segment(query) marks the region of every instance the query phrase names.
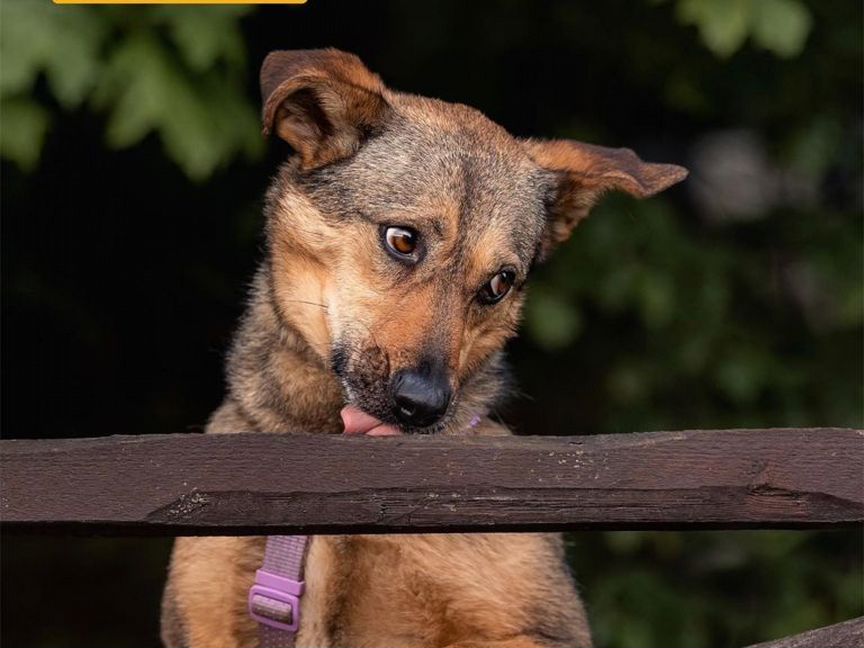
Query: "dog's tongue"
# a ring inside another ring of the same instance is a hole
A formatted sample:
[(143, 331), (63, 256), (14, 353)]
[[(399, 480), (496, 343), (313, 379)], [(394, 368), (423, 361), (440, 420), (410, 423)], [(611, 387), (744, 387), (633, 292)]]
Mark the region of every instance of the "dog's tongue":
[(344, 426), (344, 433), (350, 435), (385, 436), (399, 435), (402, 432), (395, 426), (385, 423), (352, 405), (348, 405), (341, 410), (341, 415)]

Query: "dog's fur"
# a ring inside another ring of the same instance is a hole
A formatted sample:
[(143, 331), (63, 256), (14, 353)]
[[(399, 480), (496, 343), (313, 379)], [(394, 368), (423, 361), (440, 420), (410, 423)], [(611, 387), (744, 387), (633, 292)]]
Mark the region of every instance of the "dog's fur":
[[(644, 198), (685, 177), (682, 167), (644, 163), (629, 150), (602, 148), (576, 142), (517, 140), (473, 108), (391, 91), (354, 56), (334, 50), (273, 52), (262, 66), (264, 131), (284, 138), (295, 151), (275, 177), (266, 200), (267, 255), (254, 281), (251, 299), (228, 359), (228, 396), (209, 422), (208, 433), (263, 432), (341, 433), (340, 409), (349, 402), (385, 422), (394, 423), (387, 384), (396, 371), (435, 361), (445, 371), (454, 395), (446, 414), (431, 427), (402, 431), (492, 435), (509, 433), (485, 416), (502, 393), (501, 348), (516, 329), (528, 272), (566, 238), (604, 191), (616, 188)], [(561, 537), (548, 534), (313, 537), (308, 556), (299, 646), (499, 646), (590, 646), (591, 640), (585, 613), (565, 565)], [(163, 638), (165, 645), (210, 648), (257, 645), (256, 625), (246, 612), (246, 595), (262, 559), (264, 538), (184, 538), (176, 541), (163, 607)], [(382, 248), (381, 227), (410, 226), (420, 233), (422, 249), (414, 265), (395, 260)], [(501, 302), (488, 306), (475, 298), (483, 285), (504, 266), (515, 272), (514, 288)], [(484, 418), (478, 427), (468, 425), (478, 415)]]

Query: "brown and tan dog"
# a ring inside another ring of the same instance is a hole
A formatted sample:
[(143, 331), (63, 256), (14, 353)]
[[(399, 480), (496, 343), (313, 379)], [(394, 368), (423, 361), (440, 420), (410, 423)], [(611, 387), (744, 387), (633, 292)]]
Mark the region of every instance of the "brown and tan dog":
[[(562, 242), (606, 190), (622, 190), (639, 197), (649, 196), (683, 179), (687, 171), (677, 166), (645, 163), (629, 150), (604, 148), (570, 141), (518, 140), (473, 108), (391, 91), (354, 56), (335, 50), (271, 52), (261, 70), (264, 128), (287, 141), (296, 153), (280, 169), (266, 197), (267, 250), (228, 361), (228, 395), (209, 423), (208, 433), (246, 432), (386, 435), (407, 432), (493, 435), (509, 433), (486, 416), (504, 389), (500, 350), (516, 330), (528, 272)], [(561, 539), (551, 534), (314, 537), (308, 554), (302, 622), (296, 645), (312, 647), (483, 646), (590, 646), (590, 632), (583, 607), (564, 562)], [(246, 596), (263, 554), (264, 538), (184, 538), (176, 541), (163, 607), (163, 638), (165, 645), (211, 648), (257, 645), (256, 625), (246, 611)]]

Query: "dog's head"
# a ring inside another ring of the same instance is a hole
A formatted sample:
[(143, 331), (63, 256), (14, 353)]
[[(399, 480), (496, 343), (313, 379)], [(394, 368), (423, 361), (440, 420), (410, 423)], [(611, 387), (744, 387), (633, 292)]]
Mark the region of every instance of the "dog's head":
[(281, 316), (297, 329), (339, 377), (349, 403), (375, 419), (411, 431), (435, 431), (464, 406), (459, 394), (515, 334), (524, 295), (523, 287), (531, 268), (562, 242), (606, 190), (622, 190), (639, 197), (652, 195), (683, 179), (687, 172), (679, 166), (643, 163), (631, 150), (606, 148), (570, 141), (519, 140), (470, 107), (391, 91), (354, 56), (335, 50), (275, 51), (266, 58), (261, 73), (265, 133), (276, 133), (296, 151), (280, 171), (268, 194), (268, 241), (274, 299)]

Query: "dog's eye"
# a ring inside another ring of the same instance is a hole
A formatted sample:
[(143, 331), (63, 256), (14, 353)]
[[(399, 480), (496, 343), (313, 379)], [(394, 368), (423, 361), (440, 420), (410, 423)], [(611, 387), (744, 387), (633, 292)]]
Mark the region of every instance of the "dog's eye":
[(417, 247), (419, 235), (415, 230), (406, 227), (392, 226), (385, 229), (384, 234), (384, 238), (388, 249), (398, 256), (407, 257), (413, 254)]
[(502, 270), (492, 277), (488, 283), (480, 290), (480, 297), (485, 303), (492, 304), (496, 303), (509, 293), (515, 280), (515, 273), (511, 270)]

